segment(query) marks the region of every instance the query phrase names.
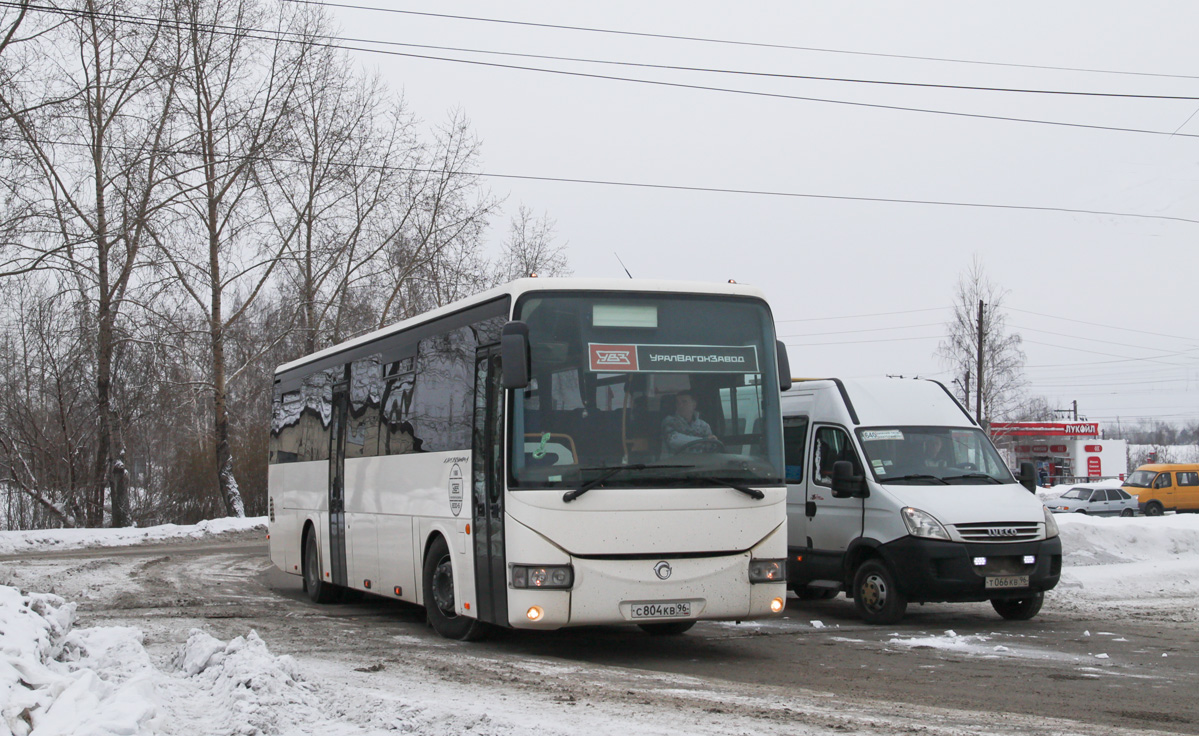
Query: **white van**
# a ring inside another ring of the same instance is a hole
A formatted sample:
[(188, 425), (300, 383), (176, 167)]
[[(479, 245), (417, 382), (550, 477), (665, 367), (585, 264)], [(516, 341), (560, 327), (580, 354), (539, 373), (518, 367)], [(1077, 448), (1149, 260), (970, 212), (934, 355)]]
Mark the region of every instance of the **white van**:
[(865, 621), (876, 624), (894, 623), (903, 617), (908, 602), (989, 601), (1004, 619), (1027, 620), (1040, 611), (1044, 591), (1054, 588), (1060, 577), (1062, 549), (1054, 518), (1034, 493), (1035, 477), (1031, 462), (1023, 464), (1019, 482), (1006, 467), (988, 437), (943, 385), (935, 381), (903, 379), (849, 380), (797, 380), (782, 396), (788, 503), (788, 581), (793, 592), (805, 599), (831, 598), (844, 589)]

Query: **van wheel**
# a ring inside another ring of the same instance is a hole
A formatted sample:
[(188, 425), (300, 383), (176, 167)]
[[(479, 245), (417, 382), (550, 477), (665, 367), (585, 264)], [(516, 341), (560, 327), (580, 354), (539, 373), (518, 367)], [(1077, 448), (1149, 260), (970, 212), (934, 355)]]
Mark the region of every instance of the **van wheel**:
[(1158, 502), (1154, 501), (1147, 504), (1144, 513), (1147, 516), (1161, 516), (1164, 510), (1162, 505)]
[(1028, 620), (1035, 616), (1042, 608), (1044, 596), (1043, 592), (1038, 592), (1029, 597), (1017, 599), (994, 599), (990, 602), (997, 613), (1007, 620)]
[(879, 625), (895, 623), (901, 619), (906, 611), (907, 601), (886, 564), (877, 558), (869, 558), (858, 567), (854, 577), (853, 592), (855, 607), (860, 617), (868, 624)]
[(323, 604), (336, 602), (339, 597), (337, 587), (322, 580), (316, 534), (307, 534), (304, 546), (303, 569), (303, 579), (305, 592), (314, 603)]
[(467, 641), (480, 640), (486, 633), (486, 625), (476, 619), (457, 615), (452, 564), (445, 538), (438, 536), (431, 546), (425, 558), (423, 570), (423, 590), (428, 622), (437, 633), (446, 638)]
[(694, 625), (696, 621), (690, 620), (686, 621), (637, 624), (641, 629), (652, 636), (665, 636), (680, 635), (691, 629)]
[(1120, 516), (1125, 518), (1134, 516), (1134, 511), (1130, 508), (1126, 508), (1121, 511)]

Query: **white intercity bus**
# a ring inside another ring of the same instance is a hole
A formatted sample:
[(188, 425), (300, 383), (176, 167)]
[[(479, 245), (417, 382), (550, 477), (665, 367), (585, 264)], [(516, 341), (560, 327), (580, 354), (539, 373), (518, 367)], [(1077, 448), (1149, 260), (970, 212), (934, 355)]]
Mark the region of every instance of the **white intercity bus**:
[(631, 622), (654, 634), (683, 633), (698, 620), (743, 620), (780, 613), (785, 603), (786, 506), (779, 393), (790, 385), (788, 362), (761, 291), (743, 285), (526, 278), (283, 365), (275, 375), (269, 473), (270, 555), (277, 567), (302, 577), (307, 594), (316, 602), (332, 602), (354, 589), (425, 606), (432, 628), (445, 637), (474, 640), (493, 626), (540, 629)]

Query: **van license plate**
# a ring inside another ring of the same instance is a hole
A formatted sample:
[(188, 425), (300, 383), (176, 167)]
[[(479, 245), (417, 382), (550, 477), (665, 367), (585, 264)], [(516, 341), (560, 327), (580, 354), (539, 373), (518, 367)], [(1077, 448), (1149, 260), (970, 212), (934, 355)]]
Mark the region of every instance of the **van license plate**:
[(691, 617), (691, 601), (666, 601), (651, 603), (639, 603), (631, 605), (631, 618), (636, 619), (681, 618)]
[(1019, 576), (994, 576), (985, 578), (985, 589), (991, 589), (1025, 588), (1030, 586), (1029, 576), (1025, 575)]

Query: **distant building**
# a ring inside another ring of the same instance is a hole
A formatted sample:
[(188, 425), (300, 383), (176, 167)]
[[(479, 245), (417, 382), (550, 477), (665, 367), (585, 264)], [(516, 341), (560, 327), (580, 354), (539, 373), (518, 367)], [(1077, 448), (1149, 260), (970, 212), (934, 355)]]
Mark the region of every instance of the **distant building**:
[(993, 422), (990, 426), (993, 441), (1010, 458), (1017, 468), (1021, 462), (1032, 462), (1036, 467), (1041, 486), (1111, 478), (1123, 480), (1127, 472), (1127, 445), (1125, 440), (1103, 439), (1099, 422), (1070, 421), (1066, 422)]

